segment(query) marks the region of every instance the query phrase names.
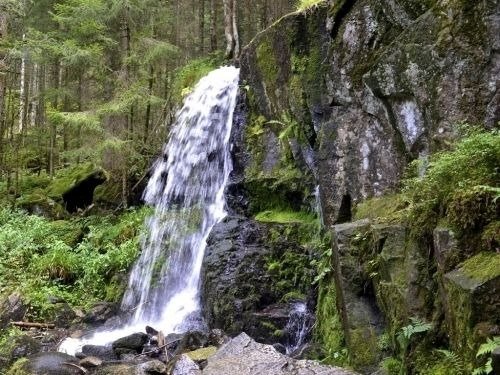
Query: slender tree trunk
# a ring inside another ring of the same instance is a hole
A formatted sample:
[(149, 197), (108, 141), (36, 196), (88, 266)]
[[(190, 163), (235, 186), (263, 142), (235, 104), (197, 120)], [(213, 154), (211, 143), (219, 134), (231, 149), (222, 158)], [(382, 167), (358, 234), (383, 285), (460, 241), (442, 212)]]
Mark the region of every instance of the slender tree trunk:
[[(0, 157), (3, 158), (3, 145), (4, 135), (6, 131), (7, 125), (7, 114), (5, 109), (6, 95), (7, 91), (6, 84), (6, 66), (4, 62), (4, 56), (0, 51)], [(0, 10), (0, 43), (7, 37), (7, 17), (6, 13), (2, 10)], [(0, 159), (0, 164), (2, 167), (4, 163)]]
[(232, 28), (234, 44), (234, 51), (233, 56), (234, 58), (238, 58), (240, 54), (240, 45), (238, 27), (238, 7), (237, 0), (232, 0)]
[[(48, 165), (49, 169), (49, 175), (52, 179), (55, 173), (55, 166), (56, 162), (55, 158), (57, 137), (57, 128), (55, 123), (51, 122), (50, 126), (49, 145), (49, 161)], [(59, 96), (57, 92), (61, 86), (62, 82), (62, 65), (60, 61), (57, 61), (55, 65), (55, 70), (53, 74), (54, 80), (54, 87), (56, 91), (52, 104), (54, 110), (59, 110)]]
[[(126, 87), (129, 87), (130, 83), (130, 72), (129, 67), (126, 61), (130, 55), (131, 39), (131, 31), (129, 23), (129, 14), (128, 9), (122, 19), (122, 30), (121, 45), (123, 53), (122, 66)], [(125, 152), (122, 154), (123, 160), (121, 167), (121, 180), (122, 190), (121, 199), (123, 208), (126, 208), (128, 204), (128, 159)], [(131, 121), (131, 116), (133, 109), (131, 106), (128, 114), (125, 114), (122, 119), (123, 123), (122, 132), (124, 139), (128, 140), (130, 135), (130, 130), (132, 126)]]
[(210, 0), (210, 51), (213, 52), (218, 49), (217, 48), (217, 13), (216, 0)]
[[(18, 134), (22, 134), (24, 130), (25, 110), (25, 90), (26, 68), (26, 55), (25, 51), (22, 52), (20, 74), (19, 107), (18, 130)], [(25, 33), (22, 37), (23, 43), (25, 39)]]
[(204, 52), (205, 38), (205, 0), (198, 0), (200, 1), (199, 8), (199, 39), (200, 45), (199, 52), (202, 56)]
[(224, 10), (224, 26), (226, 41), (226, 50), (225, 55), (226, 59), (237, 58), (239, 53), (239, 39), (237, 27), (237, 0), (223, 0)]
[(154, 75), (154, 69), (153, 65), (150, 65), (149, 75), (148, 88), (148, 97), (149, 95), (146, 111), (146, 117), (144, 131), (143, 138), (143, 142), (146, 143), (149, 135), (150, 124), (151, 108), (151, 96), (153, 91)]

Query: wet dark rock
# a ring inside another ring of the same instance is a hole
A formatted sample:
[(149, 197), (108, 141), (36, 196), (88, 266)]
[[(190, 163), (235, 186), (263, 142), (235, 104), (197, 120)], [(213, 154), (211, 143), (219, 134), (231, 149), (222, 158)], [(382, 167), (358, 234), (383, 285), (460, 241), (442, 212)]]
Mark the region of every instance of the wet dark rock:
[(167, 372), (167, 366), (162, 362), (158, 360), (152, 360), (154, 361), (149, 361), (142, 364), (138, 366), (139, 371), (142, 371), (147, 374), (156, 375), (166, 374)]
[(37, 354), (42, 351), (43, 347), (41, 343), (37, 340), (27, 335), (22, 335), (13, 339), (13, 348), (10, 354), (11, 363), (18, 359), (31, 356)]
[(180, 343), (184, 335), (183, 334), (171, 333), (173, 334), (169, 334), (165, 337), (165, 341), (167, 345), (167, 350), (173, 352), (176, 350)]
[(33, 374), (67, 375), (81, 375), (81, 370), (76, 367), (69, 365), (72, 364), (78, 365), (79, 362), (77, 358), (63, 353), (51, 352), (53, 353), (42, 353), (28, 358), (26, 366), (27, 371)]
[(217, 346), (217, 347), (222, 345), (228, 341), (229, 337), (220, 329), (212, 329), (209, 334), (208, 340), (208, 344), (210, 345)]
[(209, 238), (205, 256), (202, 277), (204, 281), (202, 293), (205, 319), (210, 327), (220, 329), (230, 335), (236, 335), (244, 331), (260, 342), (272, 344), (278, 341), (273, 333), (284, 328), (288, 317), (286, 312), (274, 316), (269, 312), (286, 294), (301, 291), (306, 294), (313, 294), (311, 283), (295, 284), (277, 272), (270, 271), (270, 262), (275, 259), (274, 263), (280, 267), (284, 258), (293, 259), (303, 273), (297, 277), (305, 281), (309, 277), (311, 281), (315, 272), (310, 263), (313, 256), (300, 243), (301, 224), (289, 224), (261, 223), (251, 219), (230, 216), (215, 226)]
[(53, 315), (54, 315), (53, 321), (57, 327), (65, 328), (69, 328), (73, 322), (77, 317), (76, 313), (73, 310), (68, 303), (64, 302), (55, 303)]
[(18, 292), (10, 294), (8, 297), (0, 300), (0, 329), (4, 329), (8, 326), (10, 322), (22, 320), (27, 311), (28, 307), (24, 302), (22, 297)]
[(208, 336), (205, 332), (197, 331), (191, 331), (184, 334), (176, 347), (175, 354), (180, 354), (189, 351), (195, 350), (203, 347), (207, 345), (209, 340), (208, 341)]
[(101, 367), (96, 370), (95, 374), (98, 375), (138, 375), (137, 370), (137, 366), (133, 364), (105, 364), (107, 365)]
[(146, 326), (145, 330), (147, 334), (151, 336), (155, 336), (158, 335), (159, 331), (158, 332), (155, 328), (148, 326)]
[(115, 315), (117, 311), (117, 305), (113, 303), (102, 302), (97, 304), (89, 310), (83, 319), (84, 323), (95, 324), (102, 324)]
[(286, 354), (286, 348), (283, 344), (277, 343), (276, 343), (272, 345), (274, 349), (278, 352), (282, 354)]
[(500, 347), (497, 347), (492, 353), (492, 362), (493, 374), (500, 374)]
[(104, 346), (90, 345), (84, 345), (82, 348), (82, 353), (84, 356), (97, 357), (103, 360), (105, 360), (109, 361), (118, 359), (115, 353), (111, 347)]

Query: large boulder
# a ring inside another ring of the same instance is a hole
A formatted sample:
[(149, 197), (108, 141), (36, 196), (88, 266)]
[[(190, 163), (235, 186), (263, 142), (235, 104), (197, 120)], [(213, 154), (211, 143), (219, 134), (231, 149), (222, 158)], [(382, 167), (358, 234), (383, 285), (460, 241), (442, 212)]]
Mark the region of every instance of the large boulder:
[(443, 280), (446, 324), (452, 348), (456, 352), (473, 360), (474, 353), (470, 350), (476, 346), (477, 337), (483, 330), (479, 327), (489, 327), (487, 332), (482, 333), (486, 336), (497, 334), (500, 330), (500, 283), (500, 253), (479, 253), (461, 264), (459, 268), (444, 275)]
[(304, 375), (308, 374), (337, 375), (352, 375), (356, 373), (341, 368), (325, 366), (313, 361), (298, 361), (277, 352), (272, 346), (257, 343), (244, 333), (242, 333), (227, 343), (214, 355), (208, 358), (208, 363), (203, 372), (204, 375), (232, 375), (236, 374), (243, 375)]
[(63, 375), (79, 375), (83, 372), (79, 368), (73, 365), (78, 365), (79, 362), (77, 358), (63, 353), (52, 352), (50, 353), (42, 353), (29, 358), (25, 365), (25, 370), (30, 374), (36, 375), (40, 374)]
[(22, 320), (28, 309), (28, 306), (24, 302), (22, 296), (16, 292), (11, 294), (7, 297), (0, 300), (0, 329), (4, 329), (8, 326), (10, 322)]

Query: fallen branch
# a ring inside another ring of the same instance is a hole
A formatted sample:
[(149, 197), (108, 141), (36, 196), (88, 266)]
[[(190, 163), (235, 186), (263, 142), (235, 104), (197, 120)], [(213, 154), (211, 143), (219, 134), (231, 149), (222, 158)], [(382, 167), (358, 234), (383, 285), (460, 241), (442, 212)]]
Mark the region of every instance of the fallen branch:
[(55, 329), (55, 324), (49, 323), (44, 323), (24, 322), (20, 321), (18, 322), (11, 322), (11, 325), (19, 327), (30, 328), (53, 329), (54, 327)]

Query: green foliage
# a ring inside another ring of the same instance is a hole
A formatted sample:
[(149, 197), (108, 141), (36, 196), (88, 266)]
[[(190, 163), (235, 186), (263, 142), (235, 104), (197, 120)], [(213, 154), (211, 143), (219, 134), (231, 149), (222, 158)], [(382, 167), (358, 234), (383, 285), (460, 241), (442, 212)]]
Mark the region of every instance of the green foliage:
[(400, 360), (396, 358), (392, 357), (387, 357), (389, 358), (386, 358), (382, 361), (380, 366), (386, 371), (388, 375), (396, 375), (400, 374), (402, 368), (402, 364)]
[(464, 273), (471, 278), (477, 281), (481, 282), (485, 282), (493, 279), (500, 276), (500, 253), (492, 252), (482, 252), (468, 259), (461, 264), (461, 268)]
[(14, 349), (15, 345), (15, 338), (16, 338), (22, 335), (22, 332), (18, 327), (11, 327), (4, 329), (0, 332), (0, 356), (9, 353)]
[[(72, 305), (85, 307), (100, 300), (119, 301), (124, 287), (116, 276), (125, 274), (137, 257), (142, 225), (146, 216), (151, 213), (149, 208), (131, 209), (118, 216), (76, 218), (65, 221), (50, 222), (47, 219), (2, 207), (0, 214), (0, 293), (7, 293), (17, 289), (28, 301), (31, 307), (29, 315), (34, 319), (50, 319), (53, 307), (46, 298), (51, 295), (62, 298)], [(68, 238), (68, 232), (74, 233)]]
[(181, 102), (182, 98), (190, 94), (197, 82), (222, 63), (222, 57), (219, 53), (212, 56), (193, 60), (192, 60), (187, 64), (178, 69), (175, 73), (173, 85), (173, 95), (179, 104)]
[(344, 337), (340, 317), (336, 307), (336, 294), (335, 287), (332, 281), (324, 279), (321, 283), (319, 288), (318, 301), (316, 312), (316, 323), (314, 329), (314, 340), (321, 345), (323, 353), (321, 357), (322, 361), (328, 364), (337, 365), (344, 365), (347, 363), (348, 355), (344, 345)]
[[(494, 204), (499, 191), (493, 186), (498, 186), (500, 182), (498, 166), (500, 162), (500, 134), (497, 130), (491, 131), (475, 131), (471, 132), (457, 143), (451, 151), (444, 151), (433, 155), (429, 167), (424, 176), (411, 178), (405, 180), (404, 194), (409, 204), (409, 219), (416, 235), (430, 232), (436, 226), (438, 219), (448, 215), (459, 233), (482, 226), (494, 219)], [(415, 162), (412, 167), (417, 168)]]
[(18, 360), (9, 368), (9, 369), (6, 374), (7, 375), (30, 375), (30, 374), (25, 368), (29, 361), (27, 358), (22, 358)]
[(255, 215), (255, 220), (263, 222), (288, 223), (314, 223), (318, 220), (313, 214), (306, 212), (282, 211), (268, 210), (259, 213)]
[(299, 0), (296, 6), (297, 11), (306, 11), (318, 6), (325, 2), (325, 0)]
[[(491, 354), (496, 348), (500, 347), (500, 337), (494, 337), (492, 338), (488, 338), (487, 341), (480, 346), (477, 352), (476, 357), (480, 358), (484, 360), (484, 356)], [(492, 359), (488, 358), (483, 366), (477, 368), (473, 371), (472, 375), (486, 375), (492, 373), (493, 369), (492, 368)]]
[[(404, 365), (405, 363), (407, 359), (407, 355), (411, 341), (412, 337), (416, 334), (420, 333), (424, 333), (432, 329), (433, 325), (431, 323), (427, 323), (417, 318), (411, 317), (411, 323), (406, 326), (402, 327), (400, 331), (397, 336), (397, 340), (400, 347), (401, 361)], [(404, 375), (405, 371), (404, 366), (401, 369), (400, 373)]]

